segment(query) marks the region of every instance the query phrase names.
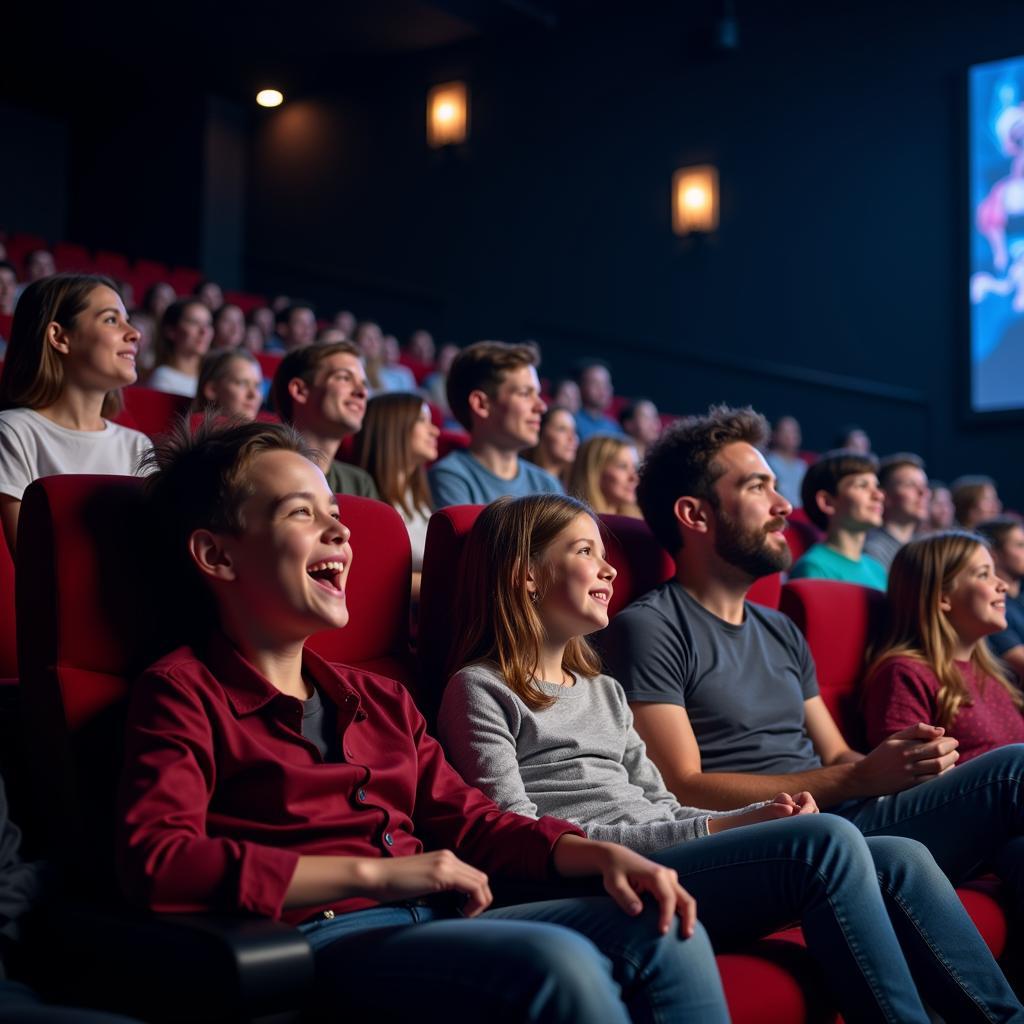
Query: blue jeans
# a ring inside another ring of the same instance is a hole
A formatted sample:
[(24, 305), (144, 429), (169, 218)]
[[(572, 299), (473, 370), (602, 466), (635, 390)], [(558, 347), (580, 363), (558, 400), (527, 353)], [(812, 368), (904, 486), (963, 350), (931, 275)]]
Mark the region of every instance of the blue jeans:
[(832, 814), (800, 817), (740, 828), (661, 851), (652, 858), (677, 870), (682, 884), (698, 899), (698, 915), (718, 949), (745, 942), (800, 920), (810, 950), (820, 964), (844, 1016), (848, 1021), (928, 1021), (921, 997), (951, 1022), (1024, 1020), (1024, 1012), (950, 884), (922, 844), (899, 837), (864, 838), (855, 826)]
[(492, 910), (468, 921), (430, 907), (411, 904), (384, 906), (301, 925), (315, 952), (319, 1007), (338, 1007), (337, 1019), (482, 1021), (551, 1024), (618, 1024), (630, 1021), (670, 1024), (729, 1021), (711, 944), (701, 926), (690, 939), (682, 939), (676, 926), (665, 936), (658, 934), (656, 909), (648, 905), (636, 919), (628, 916), (606, 897), (549, 900)]
[(0, 976), (0, 1024), (133, 1024), (135, 1019), (99, 1011), (56, 1006), (46, 1003), (33, 990), (22, 984), (7, 980)]
[(931, 780), (894, 795), (870, 799), (837, 808), (836, 812), (851, 820), (865, 835), (905, 836), (925, 844), (946, 876), (956, 885), (984, 870), (994, 870), (1007, 885), (1018, 915), (1024, 908), (1024, 744), (1014, 744), (986, 753)]

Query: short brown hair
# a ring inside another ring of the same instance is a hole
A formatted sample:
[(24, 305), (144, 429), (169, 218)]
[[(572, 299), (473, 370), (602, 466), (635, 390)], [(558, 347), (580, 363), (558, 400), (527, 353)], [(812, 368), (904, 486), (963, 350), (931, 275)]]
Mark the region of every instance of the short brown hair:
[(849, 476), (865, 473), (878, 473), (878, 460), (872, 455), (866, 455), (850, 449), (837, 449), (825, 453), (808, 468), (801, 486), (801, 499), (805, 513), (814, 525), (823, 530), (828, 530), (829, 518), (818, 506), (816, 499), (817, 493), (823, 490), (831, 495), (837, 494), (838, 486), (841, 480)]
[[(98, 287), (106, 287), (119, 294), (116, 284), (108, 277), (99, 275), (60, 273), (39, 280), (27, 286), (16, 304), (0, 382), (0, 409), (19, 408), (44, 409), (58, 401), (65, 385), (62, 357), (47, 341), (47, 327), (53, 321), (70, 330), (79, 315), (87, 308), (91, 294)], [(120, 389), (106, 393), (101, 415), (108, 417), (116, 415), (122, 408)]]
[(1015, 529), (1024, 529), (1024, 524), (1018, 517), (1010, 515), (1002, 515), (977, 524), (974, 528), (976, 532), (986, 539), (993, 549), (998, 552), (1003, 548), (1010, 533)]
[(348, 340), (328, 343), (316, 343), (301, 347), (286, 354), (278, 366), (273, 379), (271, 391), (275, 410), (284, 422), (292, 423), (294, 413), (293, 402), (288, 386), (291, 380), (298, 378), (302, 380), (308, 385), (312, 385), (321, 362), (336, 354), (350, 354), (361, 360), (362, 356), (357, 346)]
[(472, 391), (481, 390), (491, 399), (495, 396), (507, 373), (525, 366), (537, 366), (537, 356), (534, 349), (526, 345), (517, 345), (494, 341), (482, 341), (471, 345), (461, 351), (452, 363), (447, 379), (447, 399), (453, 415), (467, 430), (471, 430), (473, 422), (468, 400)]
[(877, 472), (879, 484), (883, 489), (887, 487), (891, 477), (896, 471), (907, 466), (925, 471), (925, 462), (919, 455), (909, 452), (898, 452), (886, 456), (879, 460)]
[[(532, 710), (549, 707), (554, 701), (538, 687), (534, 678), (539, 664), (544, 630), (528, 593), (527, 572), (537, 573), (539, 560), (557, 535), (583, 513), (595, 516), (586, 504), (565, 495), (547, 494), (514, 498), (505, 496), (493, 502), (481, 511), (466, 541), (464, 556), (463, 596), (453, 634), (460, 641), (453, 651), (449, 669), (451, 673), (471, 662), (487, 659), (496, 662), (506, 683)], [(567, 643), (562, 662), (564, 670), (589, 676), (600, 673), (600, 661), (584, 636), (577, 636)], [(541, 573), (537, 585), (542, 592), (546, 584)]]
[(702, 498), (717, 505), (717, 496), (712, 487), (725, 470), (714, 460), (723, 447), (742, 441), (760, 449), (767, 443), (769, 428), (765, 417), (750, 407), (735, 408), (724, 405), (710, 406), (706, 415), (685, 418), (670, 426), (648, 452), (640, 470), (638, 500), (645, 519), (658, 541), (673, 555), (682, 547), (683, 542), (674, 511), (676, 500), (684, 495)]
[(960, 523), (965, 523), (971, 510), (981, 498), (986, 488), (991, 487), (996, 490), (996, 484), (993, 478), (983, 475), (964, 475), (954, 480), (951, 485), (951, 495), (954, 506), (956, 520)]
[(181, 418), (167, 435), (159, 437), (142, 461), (142, 471), (152, 470), (145, 482), (147, 501), (153, 521), (159, 577), (170, 584), (166, 589), (168, 610), (171, 615), (189, 619), (184, 628), (191, 642), (219, 620), (214, 600), (186, 554), (190, 537), (198, 528), (238, 535), (245, 527), (240, 509), (251, 493), (246, 473), (254, 458), (268, 451), (291, 451), (311, 459), (313, 453), (294, 429), (287, 425), (231, 420), (210, 413), (192, 430), (187, 416)]

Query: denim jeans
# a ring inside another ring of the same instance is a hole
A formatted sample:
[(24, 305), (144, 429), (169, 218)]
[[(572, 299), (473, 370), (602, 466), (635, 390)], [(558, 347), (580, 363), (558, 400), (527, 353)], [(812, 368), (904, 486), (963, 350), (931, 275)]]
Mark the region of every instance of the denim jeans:
[(337, 1007), (337, 1020), (430, 1020), (556, 1024), (618, 1024), (630, 1021), (664, 1024), (728, 1022), (728, 1015), (711, 944), (701, 926), (690, 939), (682, 939), (675, 925), (665, 937), (658, 933), (656, 909), (648, 905), (636, 919), (628, 916), (606, 897), (586, 897), (531, 903), (488, 911), (475, 919), (463, 920), (429, 906), (413, 904), (383, 906), (301, 925), (314, 950), (320, 1007)]
[(864, 800), (837, 808), (835, 812), (849, 819), (866, 835), (905, 836), (923, 843), (946, 875), (955, 885), (984, 870), (994, 870), (1006, 884), (1018, 915), (1024, 907), (1024, 744), (1012, 744), (987, 753), (930, 780), (894, 795)]
[(57, 1006), (45, 1003), (34, 991), (22, 984), (7, 980), (0, 976), (0, 1024), (133, 1024), (135, 1019), (100, 1011)]
[(821, 965), (845, 1019), (852, 1021), (928, 1021), (921, 998), (952, 1022), (1024, 1020), (1024, 1012), (944, 874), (921, 843), (899, 837), (864, 838), (855, 826), (834, 815), (815, 815), (748, 826), (676, 846), (653, 855), (653, 859), (674, 868), (698, 902), (698, 914), (717, 949), (743, 943), (800, 920), (809, 949)]

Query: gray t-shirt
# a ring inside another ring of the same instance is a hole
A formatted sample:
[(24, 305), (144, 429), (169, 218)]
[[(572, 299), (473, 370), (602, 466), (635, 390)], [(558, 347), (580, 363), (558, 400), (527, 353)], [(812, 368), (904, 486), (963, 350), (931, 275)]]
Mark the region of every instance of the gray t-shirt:
[(888, 571), (896, 554), (904, 544), (883, 528), (873, 528), (867, 533), (863, 550), (863, 554), (871, 557), (878, 562)]
[(701, 753), (702, 771), (765, 774), (793, 773), (822, 767), (806, 730), (804, 701), (819, 695), (815, 669), (808, 646), (793, 622), (782, 613), (747, 602), (744, 623), (735, 626), (712, 615), (673, 579), (646, 594), (616, 616), (600, 640), (609, 672), (619, 679), (630, 702), (673, 704), (686, 708)]
[(540, 690), (556, 698), (550, 707), (534, 711), (507, 686), (494, 663), (482, 662), (463, 667), (448, 683), (440, 710), (437, 729), (450, 761), (468, 783), (479, 788), (505, 810), (533, 818), (548, 814), (577, 823), (594, 839), (617, 842), (641, 852), (651, 852), (707, 835), (707, 818), (749, 811), (713, 812), (680, 805), (667, 788), (632, 725), (632, 716), (621, 687), (612, 677), (577, 678), (573, 686), (539, 682)]
[(323, 698), (319, 689), (314, 686), (311, 698), (303, 701), (303, 714), (301, 728), (303, 737), (315, 745), (326, 762), (336, 763), (340, 761), (340, 743), (337, 725), (337, 716), (334, 704), (328, 698)]
[(550, 474), (535, 465), (519, 458), (516, 476), (507, 480), (494, 475), (467, 450), (459, 449), (451, 452), (428, 470), (428, 478), (435, 509), (461, 504), (487, 504), (506, 495), (517, 497), (545, 493), (564, 493), (561, 484)]

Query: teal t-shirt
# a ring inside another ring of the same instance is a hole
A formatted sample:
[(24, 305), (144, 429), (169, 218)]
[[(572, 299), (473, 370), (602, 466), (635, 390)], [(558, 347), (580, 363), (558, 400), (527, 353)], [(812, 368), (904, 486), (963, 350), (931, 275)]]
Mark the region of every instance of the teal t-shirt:
[(879, 562), (867, 555), (863, 555), (859, 561), (854, 561), (837, 552), (823, 543), (818, 543), (808, 549), (792, 568), (789, 574), (789, 579), (810, 578), (827, 579), (856, 584), (884, 591), (887, 587), (887, 574), (885, 569)]

